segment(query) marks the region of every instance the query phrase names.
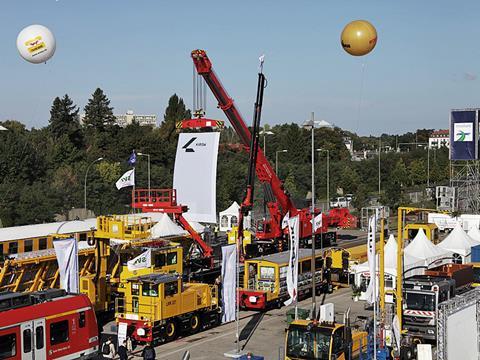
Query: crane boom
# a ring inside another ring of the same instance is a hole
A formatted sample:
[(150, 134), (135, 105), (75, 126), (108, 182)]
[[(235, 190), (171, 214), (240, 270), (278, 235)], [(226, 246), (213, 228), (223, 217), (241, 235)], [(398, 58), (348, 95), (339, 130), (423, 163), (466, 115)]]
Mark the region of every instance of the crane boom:
[[(251, 133), (240, 113), (236, 107), (233, 100), (228, 94), (214, 71), (210, 60), (204, 50), (194, 50), (191, 54), (193, 61), (199, 75), (203, 76), (207, 84), (218, 102), (219, 109), (223, 110), (239, 137), (241, 141), (246, 147), (250, 148), (251, 140)], [(259, 148), (258, 150), (256, 172), (259, 181), (270, 186), (274, 194), (283, 214), (289, 212), (293, 216), (298, 211), (285, 191), (282, 183), (269, 163), (263, 151)], [(271, 204), (270, 209), (275, 205)]]

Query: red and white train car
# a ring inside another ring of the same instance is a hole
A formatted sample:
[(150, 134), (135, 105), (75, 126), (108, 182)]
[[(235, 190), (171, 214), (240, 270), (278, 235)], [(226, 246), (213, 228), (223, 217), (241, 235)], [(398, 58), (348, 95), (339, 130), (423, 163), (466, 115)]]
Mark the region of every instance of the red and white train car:
[(67, 294), (64, 290), (53, 290), (31, 293), (7, 293), (0, 296), (0, 360), (14, 360), (81, 359), (96, 357), (99, 351), (99, 340), (97, 323), (94, 311), (88, 297), (84, 295)]

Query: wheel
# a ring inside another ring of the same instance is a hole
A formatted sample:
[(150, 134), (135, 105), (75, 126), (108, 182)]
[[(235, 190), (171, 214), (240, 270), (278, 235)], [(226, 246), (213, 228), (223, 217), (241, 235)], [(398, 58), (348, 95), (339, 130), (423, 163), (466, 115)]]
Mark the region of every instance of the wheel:
[(194, 314), (190, 319), (190, 331), (192, 334), (198, 332), (201, 327), (201, 323), (200, 318), (197, 314)]
[(170, 341), (176, 338), (177, 333), (177, 329), (176, 325), (174, 321), (169, 321), (166, 326), (165, 330), (166, 336), (166, 340), (169, 341)]

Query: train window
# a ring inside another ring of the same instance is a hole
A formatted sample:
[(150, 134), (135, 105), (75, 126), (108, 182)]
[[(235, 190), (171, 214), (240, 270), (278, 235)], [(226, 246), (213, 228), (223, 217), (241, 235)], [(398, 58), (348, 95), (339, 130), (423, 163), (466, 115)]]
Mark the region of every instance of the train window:
[(262, 266), (260, 269), (260, 279), (273, 280), (275, 280), (275, 269), (274, 267), (270, 267)]
[(133, 296), (137, 296), (139, 295), (139, 291), (140, 285), (135, 283), (133, 283), (132, 286), (132, 294)]
[(43, 349), (44, 345), (44, 326), (42, 325), (38, 326), (37, 325), (35, 332), (35, 339), (36, 349), (38, 350)]
[(32, 350), (32, 342), (31, 329), (27, 329), (23, 330), (23, 352), (26, 353), (30, 353)]
[(31, 252), (33, 249), (33, 240), (25, 240), (24, 243), (24, 252)]
[(165, 286), (165, 290), (164, 290), (166, 298), (168, 296), (172, 296), (178, 293), (178, 285), (177, 281), (175, 281), (173, 282), (165, 283), (164, 288)]
[(23, 306), (28, 305), (31, 303), (31, 298), (28, 296), (19, 296), (12, 299), (12, 303), (14, 307), (19, 307)]
[(167, 254), (167, 265), (173, 265), (177, 264), (177, 253), (175, 252), (171, 252)]
[(0, 311), (7, 310), (7, 309), (11, 308), (11, 301), (8, 299), (4, 299), (6, 300), (1, 300), (0, 303)]
[(162, 253), (160, 254), (155, 254), (155, 267), (157, 268), (165, 266), (166, 262), (166, 254)]
[(15, 356), (16, 354), (16, 334), (9, 334), (5, 335), (1, 335), (0, 338), (0, 359), (7, 359)]
[(158, 284), (143, 283), (142, 286), (142, 294), (143, 296), (156, 297), (158, 296)]
[(323, 266), (323, 259), (321, 257), (317, 257), (315, 260), (315, 264), (316, 270), (321, 270)]
[(55, 345), (66, 342), (69, 340), (69, 324), (68, 320), (64, 320), (50, 324), (50, 345)]
[(8, 247), (8, 253), (11, 254), (17, 254), (18, 252), (18, 242), (14, 241), (15, 242), (9, 242)]
[(81, 311), (79, 314), (79, 327), (81, 328), (85, 327), (86, 319), (85, 311)]
[(311, 272), (311, 260), (307, 260), (302, 262), (302, 266), (301, 273), (307, 273)]
[(38, 248), (39, 250), (43, 250), (47, 248), (47, 238), (41, 238), (37, 241), (39, 241), (39, 244)]
[(344, 350), (343, 347), (343, 335), (342, 331), (338, 330), (333, 334), (333, 339), (332, 354), (334, 354), (338, 355)]
[(79, 236), (79, 241), (87, 241), (87, 234), (85, 233), (81, 233)]

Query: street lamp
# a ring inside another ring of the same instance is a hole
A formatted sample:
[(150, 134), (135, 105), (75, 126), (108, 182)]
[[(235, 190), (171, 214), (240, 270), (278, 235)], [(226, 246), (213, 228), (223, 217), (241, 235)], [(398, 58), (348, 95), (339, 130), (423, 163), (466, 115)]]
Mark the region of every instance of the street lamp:
[(266, 135), (274, 135), (273, 131), (263, 130), (258, 133), (261, 135), (263, 135), (263, 150), (265, 157), (266, 155)]
[[(321, 123), (318, 121), (314, 121), (314, 114), (312, 111), (310, 120), (306, 120), (303, 125), (303, 128), (307, 130), (311, 130), (311, 154), (312, 180), (311, 178), (312, 186), (311, 192), (312, 200), (311, 206), (312, 226), (312, 261), (311, 265), (312, 273), (312, 318), (315, 318), (316, 314), (316, 300), (315, 296), (316, 290), (316, 277), (315, 246), (315, 200), (314, 177), (314, 161), (315, 157), (314, 136), (315, 124)], [(323, 270), (321, 275), (323, 276)], [(323, 259), (323, 253), (322, 256)]]
[(146, 154), (139, 152), (136, 154), (140, 156), (145, 156), (147, 157), (148, 167), (148, 188), (149, 200), (150, 202), (151, 192), (150, 173), (150, 154)]
[(327, 209), (328, 211), (330, 202), (329, 197), (329, 150), (327, 149), (322, 149), (320, 148), (315, 150), (318, 152), (325, 151), (327, 154), (327, 180), (326, 184), (327, 198)]
[(281, 153), (286, 153), (289, 151), (284, 149), (285, 150), (282, 150), (276, 151), (275, 160), (275, 172), (277, 175), (278, 177), (278, 154)]
[(87, 211), (87, 178), (88, 172), (91, 166), (95, 163), (103, 160), (105, 158), (101, 157), (91, 162), (87, 168), (85, 175), (84, 186), (84, 206), (86, 213)]

